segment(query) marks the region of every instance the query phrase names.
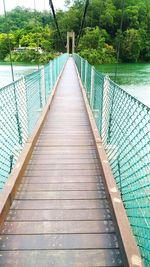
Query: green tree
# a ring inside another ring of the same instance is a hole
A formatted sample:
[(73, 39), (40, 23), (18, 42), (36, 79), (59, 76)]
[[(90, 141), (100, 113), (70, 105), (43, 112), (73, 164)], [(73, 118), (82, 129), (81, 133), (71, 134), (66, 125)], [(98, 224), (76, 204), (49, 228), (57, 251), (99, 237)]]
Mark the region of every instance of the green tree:
[(0, 36), (0, 60), (4, 60), (4, 58), (5, 58), (8, 53), (9, 55), (9, 43), (10, 41), (10, 48), (13, 49), (15, 45), (15, 38), (13, 34), (9, 34), (9, 39), (8, 41), (8, 37), (7, 34), (3, 33), (1, 33)]
[(105, 30), (101, 30), (97, 27), (93, 29), (89, 28), (86, 29), (85, 33), (81, 39), (79, 47), (79, 49), (81, 56), (85, 57), (91, 64), (97, 64), (109, 62), (115, 62), (115, 52), (113, 46), (110, 45), (106, 43), (107, 35), (108, 35), (106, 31)]
[[(83, 31), (78, 48), (80, 53), (87, 58), (89, 58), (90, 62), (94, 62), (94, 57), (97, 62), (114, 62), (119, 39), (119, 32), (122, 15), (122, 0), (92, 0), (89, 5)], [(43, 49), (44, 53), (55, 53), (57, 51), (65, 51), (65, 49), (62, 45), (55, 26), (52, 14), (46, 11), (42, 12), (34, 12), (33, 10), (22, 7), (18, 7), (7, 13), (9, 30), (9, 31), (13, 38), (11, 36), (11, 45), (12, 49), (20, 45), (28, 47), (35, 47), (39, 46)], [(140, 61), (150, 61), (150, 0), (126, 0), (124, 9), (123, 24), (121, 36), (121, 42), (120, 61), (127, 61), (131, 62)], [(78, 36), (85, 3), (85, 0), (66, 0), (66, 10), (57, 10), (56, 14), (60, 30), (64, 44), (66, 44), (66, 39), (67, 31), (75, 31), (76, 37)], [(1, 61), (8, 53), (8, 43), (5, 35), (1, 37), (0, 51)], [(6, 23), (4, 16), (0, 14), (0, 33), (6, 34), (7, 30)]]
[(123, 41), (121, 47), (121, 55), (124, 61), (129, 62), (137, 62), (138, 59), (140, 54), (141, 46), (141, 39), (139, 31), (135, 29), (130, 29), (125, 31)]

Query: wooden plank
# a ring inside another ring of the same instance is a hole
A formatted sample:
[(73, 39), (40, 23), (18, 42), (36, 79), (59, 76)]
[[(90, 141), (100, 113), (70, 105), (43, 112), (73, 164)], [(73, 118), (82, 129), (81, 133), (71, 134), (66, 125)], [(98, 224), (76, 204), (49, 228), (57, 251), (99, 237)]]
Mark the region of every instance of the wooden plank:
[(63, 145), (61, 144), (66, 144), (66, 146), (73, 145), (82, 146), (94, 144), (94, 141), (92, 137), (88, 136), (79, 136), (81, 135), (75, 136), (66, 136), (66, 139), (64, 134), (62, 137), (60, 133), (57, 134), (57, 133), (53, 136), (47, 134), (39, 138), (37, 143), (38, 145), (38, 142), (42, 143), (46, 142), (52, 146), (54, 146), (54, 144), (59, 145), (57, 144)]
[(19, 210), (10, 210), (8, 215), (6, 221), (54, 221), (67, 221), (71, 220), (72, 221), (76, 221), (81, 220), (79, 221), (105, 220), (110, 220), (111, 218), (111, 214), (109, 209), (108, 208), (106, 209), (89, 209), (67, 210)]
[[(58, 98), (58, 96), (56, 96), (55, 101), (55, 105), (53, 105), (52, 114), (51, 112), (52, 117), (57, 117), (59, 113), (60, 115), (61, 113), (65, 115), (67, 112), (67, 115), (70, 111), (70, 117), (71, 119), (71, 114), (73, 114), (77, 113), (77, 115), (80, 115), (81, 113), (81, 117), (86, 115), (84, 105), (83, 107), (83, 102), (80, 102), (80, 96), (75, 102), (75, 94), (74, 97), (74, 103), (70, 103), (70, 100), (67, 96), (66, 98), (64, 97)], [(61, 105), (60, 101), (63, 102)], [(49, 116), (48, 120), (50, 118)], [(87, 119), (86, 117), (85, 119)]]
[(88, 130), (76, 129), (73, 131), (69, 130), (71, 131), (68, 130), (66, 133), (65, 129), (61, 131), (63, 132), (60, 133), (59, 131), (55, 130), (54, 131), (51, 127), (51, 129), (47, 129), (43, 130), (42, 128), (42, 131), (40, 135), (40, 136), (47, 135), (54, 135), (56, 134), (62, 136), (62, 137), (64, 136), (68, 137), (66, 136), (90, 136), (91, 138), (92, 134), (90, 128)]
[[(81, 114), (85, 112), (85, 109), (83, 105), (83, 102), (79, 101), (81, 100), (80, 96), (77, 100), (74, 94), (74, 99), (75, 100), (71, 101), (72, 99), (67, 96), (66, 98), (64, 97), (58, 98), (60, 97), (56, 96), (55, 101), (55, 105), (53, 105), (53, 112), (58, 112), (56, 113), (61, 112), (69, 114), (67, 113), (71, 112), (78, 112), (76, 113)], [(55, 114), (53, 113), (52, 113), (53, 115)], [(60, 103), (61, 102), (63, 103)]]
[(72, 122), (77, 121), (81, 121), (85, 122), (85, 121), (89, 122), (88, 119), (87, 114), (85, 113), (82, 115), (80, 115), (80, 113), (76, 114), (77, 113), (70, 114), (72, 113), (68, 114), (67, 115), (67, 119), (66, 117), (66, 113), (60, 114), (62, 113), (57, 112), (56, 114), (56, 112), (52, 112), (51, 115), (51, 117), (48, 117), (45, 122), (45, 123), (50, 122), (55, 122), (55, 118), (57, 117), (58, 121), (62, 121), (62, 119), (66, 121), (66, 122), (71, 120)]
[(60, 171), (67, 170), (76, 170), (74, 171), (79, 170), (79, 171), (82, 170), (97, 170), (99, 171), (100, 169), (99, 164), (62, 164), (58, 162), (57, 164), (33, 164), (29, 163), (27, 168), (27, 172), (30, 171), (46, 171), (46, 172), (50, 170), (55, 171), (55, 170), (57, 171), (62, 170)]
[(64, 191), (60, 191), (40, 192), (34, 192), (18, 191), (16, 195), (15, 199), (20, 200), (41, 200), (46, 199), (44, 200), (65, 199), (71, 200), (78, 199), (104, 199), (106, 198), (106, 194), (105, 191)]
[(53, 125), (57, 125), (59, 126), (61, 122), (62, 124), (62, 118), (63, 120), (64, 126), (69, 126), (80, 125), (80, 126), (84, 125), (88, 126), (87, 125), (89, 126), (89, 120), (88, 122), (87, 118), (77, 118), (72, 116), (68, 117), (68, 114), (65, 118), (65, 116), (61, 117), (63, 116), (59, 117), (61, 116), (54, 116), (54, 114), (52, 118), (52, 116), (50, 117), (49, 118), (45, 123), (46, 126)]
[(43, 184), (24, 184), (24, 183), (20, 185), (19, 190), (20, 191), (24, 192), (25, 191), (32, 191), (32, 192), (36, 191), (40, 192), (41, 191), (84, 191), (91, 191), (104, 190), (104, 188), (103, 183), (67, 183)]
[(39, 160), (39, 162), (41, 158), (41, 161), (47, 160), (48, 159), (52, 161), (50, 162), (55, 162), (57, 160), (62, 160), (62, 164), (64, 161), (64, 164), (66, 160), (69, 160), (70, 162), (74, 160), (75, 163), (80, 163), (75, 161), (77, 160), (90, 161), (90, 160), (93, 161), (97, 161), (97, 157), (96, 154), (76, 154), (64, 153), (66, 152), (59, 154), (58, 153), (52, 154), (46, 151), (42, 151), (40, 154), (40, 151), (35, 151), (32, 155), (31, 160)]
[(93, 146), (94, 148), (94, 141), (92, 137), (86, 136), (81, 137), (79, 136), (70, 136), (66, 137), (66, 138), (62, 136), (61, 138), (60, 134), (62, 133), (60, 133), (57, 134), (56, 132), (55, 137), (51, 137), (50, 135), (46, 135), (38, 139), (37, 146), (45, 146), (46, 143), (47, 145), (52, 147), (56, 146), (66, 146), (66, 147), (70, 146), (74, 147), (79, 146), (83, 147), (86, 146)]
[(58, 159), (60, 163), (61, 164), (65, 164), (63, 165), (67, 164), (68, 165), (73, 164), (71, 165), (76, 164), (74, 165), (81, 164), (95, 164), (99, 165), (99, 163), (97, 159), (95, 158), (80, 158), (78, 157), (73, 159), (68, 157), (68, 159), (62, 158), (61, 157), (57, 158), (57, 157), (55, 158), (51, 157), (48, 155), (44, 157), (40, 156), (41, 157), (37, 157), (35, 154), (34, 157), (33, 156), (29, 163), (33, 165), (37, 164), (44, 165), (50, 165), (54, 164), (54, 165), (58, 164)]
[(68, 139), (64, 140), (50, 140), (52, 139), (48, 140), (49, 139), (43, 140), (45, 139), (41, 140), (39, 138), (39, 141), (37, 143), (38, 147), (39, 145), (48, 147), (47, 146), (53, 147), (58, 146), (77, 146), (75, 145), (82, 146), (94, 146), (94, 144), (93, 140), (89, 141), (91, 140), (66, 140)]
[(67, 154), (75, 155), (73, 154), (77, 155), (77, 153), (80, 157), (80, 154), (93, 155), (97, 155), (96, 152), (97, 154), (95, 147), (89, 146), (88, 147), (82, 146), (84, 147), (80, 146), (76, 146), (76, 147), (71, 146), (61, 147), (62, 146), (58, 147), (50, 147), (35, 146), (33, 152), (33, 153), (37, 152), (41, 152), (39, 153), (43, 152), (41, 151), (48, 152), (53, 155), (53, 154), (57, 154), (59, 155), (68, 153)]
[(97, 157), (96, 152), (92, 151), (94, 152), (90, 152), (84, 153), (82, 150), (81, 153), (72, 153), (69, 151), (60, 151), (60, 154), (59, 151), (49, 150), (43, 148), (45, 147), (41, 147), (41, 151), (39, 148), (39, 150), (35, 150), (32, 155), (32, 159), (33, 157), (40, 158), (41, 155), (41, 160), (48, 156), (50, 158), (57, 159), (55, 158), (60, 159), (79, 159), (77, 158), (82, 159), (97, 159)]
[(61, 263), (61, 267), (92, 267), (90, 266), (99, 267), (123, 267), (123, 263), (121, 257), (119, 249), (99, 249), (93, 250), (44, 250), (32, 251), (34, 250), (28, 251), (1, 251), (0, 256), (1, 254), (0, 267), (11, 267), (9, 266), (18, 267), (46, 267), (51, 266), (56, 267), (60, 267), (60, 261)]
[(32, 222), (34, 221), (24, 222), (5, 222), (3, 227), (1, 231), (2, 235), (16, 235), (45, 234), (65, 234), (92, 233), (114, 233), (114, 226), (112, 221), (110, 219), (109, 221), (105, 220), (106, 221), (51, 221), (47, 222), (43, 221)]
[(41, 141), (42, 142), (38, 142), (37, 145), (37, 146), (41, 147), (45, 147), (43, 148), (48, 147), (52, 148), (59, 147), (66, 147), (64, 148), (69, 147), (67, 148), (72, 147), (76, 147), (78, 144), (81, 148), (81, 145), (82, 147), (86, 147), (94, 148), (94, 143), (89, 143), (91, 142), (87, 143), (85, 142), (83, 145), (83, 146), (81, 144), (81, 142), (72, 141), (68, 142), (65, 141), (64, 143), (60, 141), (61, 142), (56, 143), (55, 141), (55, 143), (50, 141), (51, 142), (47, 142)]
[(42, 128), (45, 130), (49, 128), (48, 127), (50, 128), (51, 126), (53, 129), (54, 130), (58, 130), (56, 131), (60, 132), (65, 129), (67, 131), (73, 131), (77, 129), (75, 128), (80, 128), (80, 126), (83, 130), (87, 130), (89, 129), (89, 125), (78, 125), (80, 124), (72, 125), (67, 125), (69, 126), (65, 125), (65, 128), (63, 124), (54, 124), (56, 125), (52, 124), (54, 125), (48, 125), (50, 126), (46, 125)]
[(50, 183), (48, 184), (55, 183), (80, 183), (78, 184), (83, 183), (99, 183), (97, 182), (102, 181), (102, 177), (100, 176), (94, 175), (96, 176), (89, 175), (83, 176), (77, 175), (65, 175), (55, 176), (57, 175), (49, 176), (45, 177), (44, 175), (42, 176), (24, 176), (24, 179), (23, 177), (22, 182), (26, 184), (26, 183), (39, 184), (45, 184)]
[(53, 112), (52, 111), (51, 116), (47, 117), (46, 121), (45, 122), (45, 123), (54, 122), (56, 117), (59, 120), (57, 121), (61, 121), (62, 123), (62, 119), (66, 121), (66, 122), (69, 121), (74, 121), (72, 122), (77, 121), (88, 121), (88, 118), (86, 113), (82, 114), (80, 112), (76, 113), (75, 112), (73, 113), (67, 113), (67, 119), (66, 117), (66, 113), (60, 114), (62, 113), (57, 112)]
[[(79, 130), (83, 128), (81, 127), (89, 127), (89, 122), (87, 120), (83, 119), (79, 121), (80, 120), (76, 120), (70, 117), (70, 121), (68, 117), (66, 121), (66, 119), (64, 120), (63, 118), (63, 125), (62, 124), (62, 119), (59, 120), (59, 119), (57, 116), (53, 118), (53, 121), (47, 122), (46, 122), (44, 126), (48, 128), (47, 129), (53, 128), (54, 125), (54, 129), (56, 126), (58, 129), (62, 127), (62, 126), (64, 127), (62, 128), (70, 127), (71, 129), (76, 127), (76, 129), (79, 128)], [(67, 118), (67, 113), (66, 116)]]
[(66, 136), (66, 138), (68, 137), (70, 138), (71, 136), (71, 138), (88, 137), (93, 138), (93, 136), (90, 130), (84, 131), (82, 129), (78, 130), (77, 129), (74, 131), (67, 131), (69, 132), (62, 131), (62, 133), (61, 133), (56, 130), (57, 131), (53, 131), (53, 129), (48, 129), (46, 130), (42, 130), (42, 131), (39, 136), (42, 137), (46, 136), (53, 137), (56, 135), (58, 137), (62, 137), (62, 138)]
[(37, 176), (43, 177), (41, 176), (46, 177), (58, 176), (59, 177), (69, 175), (78, 175), (80, 176), (85, 175), (83, 176), (90, 175), (96, 175), (96, 176), (100, 175), (100, 171), (98, 170), (81, 170), (83, 169), (79, 170), (75, 169), (74, 171), (74, 169), (70, 170), (63, 170), (59, 169), (61, 170), (26, 170), (25, 175), (26, 176), (39, 177)]
[(42, 250), (40, 249), (48, 250), (59, 249), (57, 250), (64, 249), (99, 249), (118, 248), (118, 244), (116, 235), (112, 233), (108, 234), (61, 234), (57, 235), (53, 234), (45, 235), (8, 235), (10, 236), (5, 235), (1, 235), (0, 244), (0, 249), (1, 251), (10, 250)]
[[(76, 126), (76, 130), (78, 128), (80, 129), (81, 127), (81, 129), (85, 127), (87, 127), (87, 129), (90, 125), (88, 120), (86, 119), (88, 118), (84, 118), (78, 119), (80, 118), (70, 117), (72, 116), (68, 117), (69, 110), (68, 113), (66, 110), (66, 116), (67, 118), (62, 117), (61, 119), (59, 116), (55, 116), (51, 114), (52, 115), (47, 118), (50, 119), (46, 121), (44, 126), (47, 126), (48, 130), (52, 126), (56, 127), (57, 126), (58, 128), (64, 126), (65, 129), (65, 127), (69, 127), (71, 128), (75, 126)], [(64, 125), (62, 125), (62, 120), (63, 118)], [(78, 115), (82, 114), (79, 111)], [(53, 119), (50, 118), (54, 117), (53, 118)], [(60, 111), (61, 113), (61, 110)], [(84, 110), (83, 111), (84, 113)]]
[[(78, 111), (80, 110), (76, 111), (70, 111), (68, 116), (73, 117), (71, 116), (80, 117), (78, 118), (83, 117), (87, 119), (87, 114), (85, 112), (83, 113), (82, 114)], [(61, 114), (56, 108), (54, 111), (54, 107), (52, 111), (51, 109), (52, 119), (54, 115), (55, 116), (59, 116), (66, 117), (66, 112), (62, 110)], [(46, 121), (50, 119), (48, 116)], [(81, 114), (81, 116), (79, 115)], [(57, 92), (58, 94), (58, 91)]]
[(109, 202), (105, 199), (101, 199), (101, 200), (61, 200), (20, 200), (14, 200), (12, 204), (11, 209), (20, 209), (25, 210), (23, 209), (38, 210), (43, 210), (43, 209), (47, 210), (74, 209), (92, 209), (105, 208), (109, 208), (108, 203)]
[(43, 139), (54, 140), (58, 140), (62, 139), (63, 140), (67, 139), (72, 140), (92, 140), (93, 142), (93, 138), (92, 133), (86, 133), (88, 134), (84, 133), (84, 134), (79, 133), (75, 133), (73, 132), (69, 134), (67, 132), (65, 136), (65, 131), (63, 134), (59, 132), (51, 133), (46, 133), (42, 132), (39, 137), (39, 140), (45, 140)]

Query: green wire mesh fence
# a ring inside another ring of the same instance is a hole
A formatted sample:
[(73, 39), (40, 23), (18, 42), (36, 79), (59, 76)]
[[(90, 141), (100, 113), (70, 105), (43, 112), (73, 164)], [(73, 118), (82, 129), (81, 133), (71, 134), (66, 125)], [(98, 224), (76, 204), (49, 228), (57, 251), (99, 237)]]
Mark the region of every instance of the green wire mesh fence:
[(87, 61), (82, 58), (78, 55), (74, 54), (73, 56), (79, 72), (81, 79), (86, 91), (89, 102), (107, 154), (117, 185), (120, 190), (123, 202), (129, 219), (146, 267), (150, 267), (150, 108), (146, 106), (122, 89), (107, 77), (103, 75), (95, 70), (95, 68), (90, 66)]
[(39, 118), (43, 108), (45, 105), (51, 93), (60, 73), (68, 58), (68, 54), (65, 54), (49, 62), (46, 66), (34, 72), (5, 87), (0, 89), (0, 191), (2, 190), (6, 182), (8, 177), (17, 161), (18, 158), (28, 138), (31, 134)]

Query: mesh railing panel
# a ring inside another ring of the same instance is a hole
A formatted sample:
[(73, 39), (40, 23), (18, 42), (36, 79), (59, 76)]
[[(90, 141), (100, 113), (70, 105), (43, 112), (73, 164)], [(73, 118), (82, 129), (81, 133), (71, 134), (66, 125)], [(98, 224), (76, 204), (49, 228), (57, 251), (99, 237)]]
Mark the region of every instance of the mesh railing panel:
[(91, 84), (91, 66), (88, 62), (87, 64), (86, 73), (86, 82), (87, 94), (88, 100), (90, 100), (90, 96)]
[(46, 103), (47, 99), (49, 96), (51, 92), (53, 84), (52, 86), (52, 71), (51, 73), (52, 69), (52, 60), (50, 63), (45, 66), (44, 71), (44, 77), (45, 77), (44, 81), (45, 85), (44, 83), (45, 87), (45, 101)]
[[(18, 159), (18, 154), (27, 137), (27, 129), (26, 120), (24, 117), (24, 111), (22, 107), (21, 102), (19, 103), (20, 98), (24, 103), (24, 92), (23, 90), (19, 90), (19, 94), (17, 96), (16, 92), (22, 83), (21, 79), (15, 83), (4, 88), (0, 91), (0, 178), (0, 188), (2, 188), (6, 181), (7, 177), (16, 161), (17, 157)], [(20, 107), (20, 115), (18, 111)], [(20, 97), (22, 94), (22, 98)], [(24, 134), (23, 132), (24, 129)]]
[[(82, 69), (79, 68), (79, 72), (84, 86), (87, 86), (85, 90), (103, 142), (117, 185), (120, 190), (123, 202), (135, 236), (142, 255), (143, 260), (146, 267), (150, 267), (150, 108), (146, 106), (135, 98), (122, 89), (107, 77), (91, 68), (91, 76), (93, 80), (91, 83), (91, 88), (89, 88), (89, 79), (87, 76), (87, 82), (83, 77), (84, 69), (86, 68), (87, 62), (78, 55), (74, 54), (74, 59), (78, 69), (79, 62), (82, 62)], [(91, 96), (89, 99), (89, 92)]]
[(46, 103), (48, 98), (52, 91), (54, 85), (60, 73), (68, 58), (68, 54), (65, 54), (52, 61), (48, 64), (42, 68), (9, 85), (5, 87), (0, 89), (0, 190), (2, 190), (8, 178), (8, 177), (17, 161), (18, 158), (28, 138), (33, 131), (42, 111), (42, 110)]
[(36, 71), (36, 72), (29, 75), (25, 77), (26, 98), (27, 103), (27, 107), (28, 125), (28, 134), (30, 135), (39, 117), (40, 113), (42, 109), (43, 104), (42, 93), (42, 86), (41, 82), (42, 78), (41, 71)]

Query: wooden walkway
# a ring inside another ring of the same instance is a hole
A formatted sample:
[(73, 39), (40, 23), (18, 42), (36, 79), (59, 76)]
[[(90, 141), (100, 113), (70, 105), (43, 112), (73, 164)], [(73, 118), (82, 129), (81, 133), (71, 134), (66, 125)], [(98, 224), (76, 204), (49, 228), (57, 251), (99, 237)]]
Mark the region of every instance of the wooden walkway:
[(113, 267), (123, 266), (121, 255), (116, 235), (115, 226), (111, 214), (109, 205), (103, 183), (103, 177), (102, 177), (93, 137), (85, 107), (76, 72), (72, 59), (69, 59), (60, 82), (45, 123), (24, 176), (21, 184), (1, 232), (0, 241), (0, 267), (65, 267), (91, 266)]

